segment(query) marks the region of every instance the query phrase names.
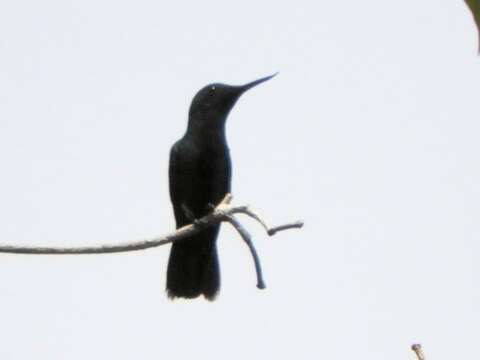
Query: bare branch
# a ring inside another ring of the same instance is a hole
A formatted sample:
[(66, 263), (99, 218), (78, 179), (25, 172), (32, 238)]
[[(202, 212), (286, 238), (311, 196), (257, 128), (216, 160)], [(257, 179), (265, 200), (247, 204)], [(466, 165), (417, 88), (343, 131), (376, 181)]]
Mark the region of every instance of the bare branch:
[(249, 207), (247, 206), (242, 213), (250, 217), (255, 220), (264, 228), (267, 233), (269, 232), (269, 228), (266, 223), (260, 216), (257, 212), (253, 210)]
[[(192, 225), (188, 225), (178, 229), (174, 232), (163, 236), (145, 240), (131, 242), (112, 244), (104, 244), (93, 246), (65, 247), (31, 246), (0, 245), (0, 253), (28, 254), (55, 255), (69, 255), (92, 254), (102, 254), (126, 252), (142, 250), (163, 245), (184, 239), (191, 235), (199, 232), (201, 229)], [(221, 216), (217, 215), (216, 216), (210, 215), (208, 219), (209, 224), (214, 224), (223, 221)], [(231, 211), (237, 210), (234, 207)]]
[(286, 230), (294, 228), (302, 228), (304, 224), (302, 221), (298, 221), (293, 223), (281, 225), (271, 228), (267, 231), (268, 235), (271, 236), (275, 235), (277, 232)]
[(411, 347), (411, 348), (415, 353), (418, 359), (419, 360), (426, 360), (426, 358), (422, 350), (421, 344), (413, 344)]
[(246, 215), (252, 218), (261, 224), (266, 231), (269, 236), (274, 236), (277, 232), (295, 228), (302, 228), (304, 224), (303, 221), (298, 221), (291, 223), (285, 224), (270, 228), (262, 218), (258, 215), (259, 214), (250, 208), (251, 207), (246, 206), (241, 209), (240, 208), (238, 212)]
[(261, 266), (260, 260), (257, 253), (252, 241), (251, 236), (248, 232), (233, 215), (226, 215), (227, 221), (231, 223), (232, 225), (238, 232), (247, 245), (250, 251), (254, 261), (257, 278), (257, 289), (265, 289), (266, 287)]
[[(188, 237), (201, 231), (202, 227), (190, 224), (176, 230), (175, 232), (158, 237), (145, 240), (113, 244), (104, 244), (93, 246), (65, 247), (53, 246), (21, 246), (0, 244), (0, 253), (28, 254), (59, 255), (101, 254), (116, 253), (142, 250), (164, 245), (175, 241), (179, 241)], [(251, 210), (246, 206), (230, 206), (233, 196), (227, 193), (224, 198), (216, 207), (213, 212), (200, 219), (198, 219), (200, 223), (210, 225), (224, 221), (228, 221), (227, 217), (235, 214), (242, 213), (247, 215), (252, 214)], [(264, 226), (268, 231), (268, 227)]]

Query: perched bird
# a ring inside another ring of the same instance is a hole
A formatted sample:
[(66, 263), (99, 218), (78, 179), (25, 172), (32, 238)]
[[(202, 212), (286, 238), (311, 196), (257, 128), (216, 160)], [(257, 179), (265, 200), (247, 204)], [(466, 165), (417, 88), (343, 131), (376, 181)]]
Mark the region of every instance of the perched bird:
[[(219, 203), (230, 190), (231, 184), (231, 161), (225, 133), (225, 123), (229, 113), (241, 95), (251, 88), (272, 78), (276, 74), (254, 81), (242, 86), (234, 86), (216, 83), (205, 86), (194, 97), (189, 110), (189, 119), (187, 129), (183, 137), (172, 146), (170, 153), (169, 176), (170, 196), (173, 207), (177, 228), (184, 226), (204, 216), (211, 211), (211, 205)], [(202, 295), (209, 300), (214, 300), (220, 288), (220, 274), (216, 243), (220, 225), (216, 224), (205, 228), (195, 235), (172, 244), (168, 265), (166, 289), (169, 298), (194, 298)]]

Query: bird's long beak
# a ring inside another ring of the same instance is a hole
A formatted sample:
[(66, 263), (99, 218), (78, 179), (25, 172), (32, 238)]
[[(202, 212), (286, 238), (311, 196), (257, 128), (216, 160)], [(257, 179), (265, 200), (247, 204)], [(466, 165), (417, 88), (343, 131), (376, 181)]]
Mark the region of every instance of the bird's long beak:
[(266, 77), (264, 77), (246, 84), (242, 86), (240, 86), (241, 90), (241, 93), (243, 93), (248, 90), (264, 82), (269, 80), (274, 77), (278, 74), (278, 72)]

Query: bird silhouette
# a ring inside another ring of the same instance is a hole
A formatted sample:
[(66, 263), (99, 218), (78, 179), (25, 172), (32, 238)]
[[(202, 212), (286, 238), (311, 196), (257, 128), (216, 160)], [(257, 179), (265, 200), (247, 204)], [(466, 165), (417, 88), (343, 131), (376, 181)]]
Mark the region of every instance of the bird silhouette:
[[(225, 131), (225, 125), (228, 115), (242, 94), (253, 87), (270, 79), (276, 74), (239, 86), (235, 86), (217, 83), (205, 86), (194, 97), (189, 110), (189, 117), (187, 129), (183, 137), (173, 145), (170, 152), (169, 175), (170, 196), (173, 207), (177, 228), (187, 225), (211, 212), (211, 206), (220, 202), (231, 189), (231, 175), (232, 169)], [(185, 239), (176, 242), (172, 245), (168, 264), (166, 289), (169, 298), (194, 298), (202, 295), (211, 302), (217, 296), (220, 286), (220, 273), (216, 242), (220, 226), (216, 224), (203, 228), (200, 232)]]

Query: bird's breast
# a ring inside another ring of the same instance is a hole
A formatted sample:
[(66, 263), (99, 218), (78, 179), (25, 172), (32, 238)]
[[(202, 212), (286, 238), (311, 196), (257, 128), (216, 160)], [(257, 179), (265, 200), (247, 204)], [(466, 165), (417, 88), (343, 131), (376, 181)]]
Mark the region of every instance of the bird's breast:
[(194, 149), (191, 154), (189, 163), (185, 170), (187, 169), (186, 180), (189, 184), (188, 189), (187, 202), (192, 203), (192, 207), (197, 207), (194, 211), (199, 211), (203, 213), (203, 209), (206, 209), (207, 205), (219, 203), (223, 198), (227, 192), (231, 191), (231, 162), (228, 147), (211, 146)]

